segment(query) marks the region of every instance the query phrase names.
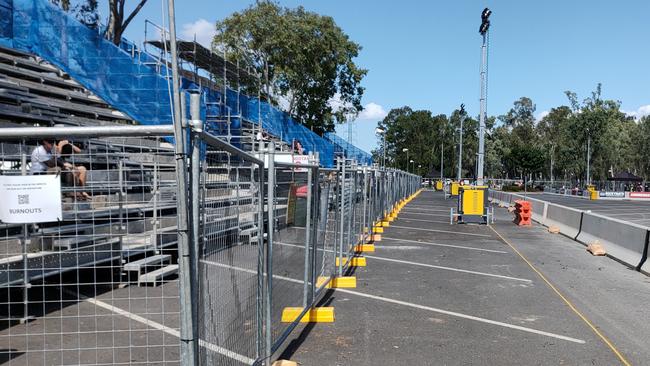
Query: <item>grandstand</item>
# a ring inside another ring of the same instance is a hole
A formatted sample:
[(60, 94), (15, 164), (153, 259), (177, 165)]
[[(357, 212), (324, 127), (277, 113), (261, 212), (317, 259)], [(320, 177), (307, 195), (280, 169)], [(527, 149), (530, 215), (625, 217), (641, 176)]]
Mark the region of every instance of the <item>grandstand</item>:
[[(73, 156), (73, 164), (86, 166), (88, 173), (86, 186), (64, 186), (63, 220), (59, 223), (30, 226), (26, 234), (21, 225), (2, 225), (2, 244), (0, 281), (3, 285), (26, 284), (44, 277), (80, 267), (98, 266), (111, 270), (119, 267), (122, 261), (148, 253), (161, 253), (175, 246), (176, 207), (174, 190), (175, 176), (171, 144), (158, 139), (142, 138), (106, 138), (71, 141), (80, 147), (82, 152)], [(68, 74), (37, 56), (14, 49), (0, 47), (0, 123), (2, 127), (59, 126), (116, 126), (136, 123), (131, 118), (116, 109), (72, 79)], [(21, 174), (37, 141), (25, 137), (21, 142), (1, 144), (3, 174)], [(25, 259), (21, 247), (21, 240), (28, 241), (30, 271), (22, 271)], [(90, 196), (88, 200), (78, 201), (75, 193), (86, 191)]]

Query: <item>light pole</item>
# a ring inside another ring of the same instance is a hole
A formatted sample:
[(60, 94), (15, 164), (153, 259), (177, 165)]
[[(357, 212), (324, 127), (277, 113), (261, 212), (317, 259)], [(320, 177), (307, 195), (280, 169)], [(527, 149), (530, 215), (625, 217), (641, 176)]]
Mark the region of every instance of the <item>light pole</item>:
[(375, 130), (376, 134), (378, 134), (382, 135), (383, 139), (382, 150), (382, 168), (386, 169), (385, 168), (386, 164), (386, 132), (384, 129), (377, 127)]
[(486, 109), (487, 87), (487, 59), (488, 51), (487, 46), (488, 33), (490, 25), (489, 17), (492, 12), (490, 9), (486, 8), (482, 12), (481, 16), (482, 22), (479, 31), (482, 37), (481, 58), (480, 78), (481, 82), (480, 112), (479, 119), (479, 143), (477, 167), (477, 185), (484, 185), (484, 139), (485, 131)]
[(458, 130), (459, 132), (459, 153), (458, 166), (457, 179), (459, 183), (462, 177), (462, 159), (463, 137), (463, 124), (465, 116), (465, 113), (464, 104), (461, 104), (460, 109), (460, 126)]
[[(408, 161), (412, 164), (413, 164), (413, 168), (414, 166), (414, 160), (412, 160)], [(410, 172), (410, 167), (409, 165), (407, 169), (410, 174), (411, 170)]]
[(445, 178), (443, 177), (444, 163), (444, 139), (442, 143), (441, 141), (441, 151), (440, 170), (440, 177), (441, 181)]
[(586, 180), (586, 184), (589, 185), (590, 185), (590, 130), (591, 129), (587, 128), (587, 154), (587, 163)]
[(404, 148), (403, 147), (402, 152), (406, 152), (407, 154), (407, 171), (408, 171), (409, 155), (409, 150), (408, 148)]

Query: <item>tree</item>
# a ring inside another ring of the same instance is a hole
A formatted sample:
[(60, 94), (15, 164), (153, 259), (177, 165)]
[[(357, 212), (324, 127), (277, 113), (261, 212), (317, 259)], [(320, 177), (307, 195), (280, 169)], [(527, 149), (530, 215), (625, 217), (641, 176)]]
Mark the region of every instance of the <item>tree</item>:
[(535, 136), (534, 128), (535, 118), (534, 114), (536, 109), (535, 105), (530, 98), (522, 97), (519, 100), (515, 101), (513, 106), (507, 114), (499, 117), (499, 118), (507, 127), (511, 128), (514, 136), (519, 139), (531, 143), (535, 143)]
[(140, 0), (134, 9), (129, 13), (125, 12), (125, 6), (126, 0), (109, 0), (109, 16), (107, 29), (104, 37), (117, 45), (121, 43), (122, 36), (129, 24), (142, 8), (146, 4), (147, 0)]
[(70, 9), (70, 0), (50, 0), (51, 3), (62, 8), (64, 11), (68, 12)]
[[(307, 11), (302, 7), (291, 9), (282, 7), (270, 1), (260, 1), (243, 11), (235, 13), (216, 24), (217, 33), (213, 42), (213, 48), (225, 47), (229, 57), (255, 69), (263, 78), (263, 95), (273, 103), (278, 104), (282, 101), (291, 116), (318, 133), (333, 131), (335, 125), (355, 116), (362, 110), (361, 98), (365, 89), (359, 84), (368, 71), (357, 66), (354, 61), (362, 48), (350, 39), (336, 24), (332, 18)], [(255, 87), (249, 86), (249, 91)]]
[(83, 3), (79, 4), (75, 7), (75, 17), (83, 24), (92, 29), (98, 29), (99, 27), (98, 0), (87, 0)]
[(525, 186), (527, 177), (527, 176), (541, 171), (544, 166), (544, 155), (542, 150), (536, 146), (520, 144), (516, 146), (511, 150), (509, 159), (516, 168), (521, 171)]

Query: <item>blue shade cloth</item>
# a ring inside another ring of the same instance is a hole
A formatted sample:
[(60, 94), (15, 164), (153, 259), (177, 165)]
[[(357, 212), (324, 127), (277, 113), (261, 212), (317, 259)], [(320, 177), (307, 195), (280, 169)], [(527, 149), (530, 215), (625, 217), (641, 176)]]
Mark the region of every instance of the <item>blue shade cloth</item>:
[(61, 9), (43, 0), (13, 0), (13, 46), (18, 49), (36, 54), (60, 68), (81, 84), (99, 96), (111, 105), (142, 124), (168, 124), (172, 121), (167, 81), (153, 69), (141, 64), (129, 54), (105, 39), (97, 32), (86, 27)]
[[(155, 58), (137, 49), (136, 45), (124, 38), (119, 47), (106, 40), (96, 31), (86, 27), (69, 14), (45, 0), (0, 0), (0, 45), (36, 54), (68, 73), (71, 77), (115, 108), (126, 114), (139, 123), (149, 125), (170, 124), (172, 120), (169, 85), (165, 76), (172, 73), (163, 66), (158, 69), (149, 65), (155, 64)], [(238, 93), (230, 89), (226, 90), (226, 105), (220, 104), (224, 92), (199, 86), (184, 78), (181, 85), (184, 90), (200, 90), (203, 94), (202, 116), (206, 121), (206, 127), (215, 129), (215, 133), (222, 134), (223, 126), (210, 125), (210, 116), (231, 116), (230, 132), (233, 144), (238, 145), (240, 140), (242, 121), (246, 120), (261, 125), (267, 132), (288, 143), (298, 140), (308, 152), (318, 153), (321, 164), (326, 167), (333, 167), (335, 146), (343, 146), (343, 150), (353, 158), (362, 157), (364, 152), (349, 144), (333, 144), (331, 139), (323, 138), (294, 120), (290, 116), (267, 103)]]
[(356, 160), (359, 164), (366, 165), (372, 165), (373, 162), (372, 155), (362, 150), (350, 143), (344, 139), (333, 133), (326, 133), (323, 137), (335, 145), (335, 156), (343, 156), (347, 158)]
[(11, 40), (13, 37), (12, 3), (11, 0), (0, 0), (0, 45), (7, 47), (12, 47), (12, 43)]

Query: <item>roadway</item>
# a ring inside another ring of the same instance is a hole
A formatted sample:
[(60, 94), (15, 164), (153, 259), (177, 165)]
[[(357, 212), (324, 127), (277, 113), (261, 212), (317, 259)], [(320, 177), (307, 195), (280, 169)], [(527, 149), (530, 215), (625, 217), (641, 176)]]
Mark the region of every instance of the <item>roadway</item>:
[(305, 365), (512, 365), (542, 365), (555, 364), (588, 365), (645, 364), (650, 357), (650, 323), (638, 320), (650, 318), (648, 278), (608, 258), (590, 256), (581, 245), (563, 236), (550, 234), (543, 227), (521, 228), (512, 224), (510, 215), (503, 209), (497, 209), (496, 224), (489, 226), (449, 225), (449, 208), (456, 202), (444, 199), (440, 193), (425, 191), (404, 208), (376, 244), (376, 252), (366, 255), (368, 266), (356, 268), (357, 288), (331, 290), (320, 303), (335, 307), (336, 323), (302, 325), (292, 335), (280, 358), (290, 359)]

